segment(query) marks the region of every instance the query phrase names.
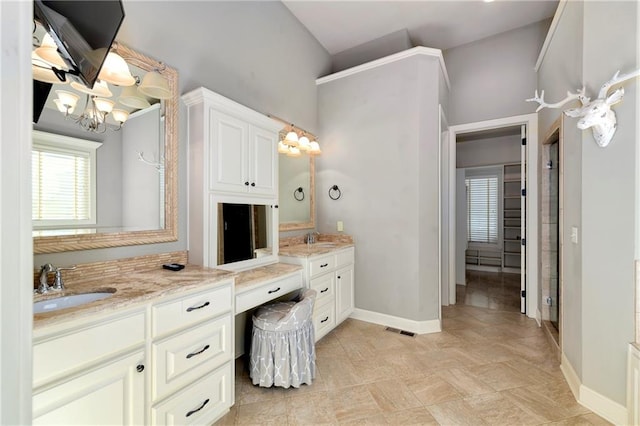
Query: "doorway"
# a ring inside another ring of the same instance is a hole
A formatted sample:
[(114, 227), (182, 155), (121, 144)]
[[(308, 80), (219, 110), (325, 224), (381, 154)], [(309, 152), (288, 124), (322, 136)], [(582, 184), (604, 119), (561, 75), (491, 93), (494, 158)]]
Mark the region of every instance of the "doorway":
[[(466, 186), (460, 184), (460, 170), (457, 166), (457, 157), (456, 148), (457, 140), (465, 135), (503, 132), (512, 133), (523, 125), (526, 129), (525, 133), (520, 135), (527, 148), (524, 152), (518, 151), (523, 161), (519, 171), (526, 181), (536, 183), (538, 176), (537, 117), (536, 113), (455, 126), (450, 126), (450, 164), (449, 185), (450, 199), (456, 200), (451, 210), (451, 217), (456, 219), (456, 227), (449, 233), (450, 265), (455, 272), (449, 277), (450, 289), (450, 303), (456, 303), (456, 283), (461, 280), (460, 271), (466, 269), (459, 266), (466, 264), (466, 238), (460, 238), (460, 222), (465, 223), (466, 214), (460, 215), (460, 201), (465, 199)], [(501, 210), (500, 239), (504, 240), (504, 217), (520, 221), (526, 226), (520, 235), (515, 234), (508, 238), (511, 259), (516, 258), (516, 247), (521, 248), (517, 255), (523, 259), (521, 270), (521, 292), (518, 296), (530, 295), (521, 306), (527, 315), (540, 321), (540, 312), (538, 306), (538, 290), (537, 249), (538, 221), (537, 214), (528, 214), (538, 210), (538, 189), (535, 183), (526, 188), (526, 199), (523, 199), (519, 209), (513, 204), (518, 202), (519, 194), (513, 201), (509, 201), (508, 212)], [(472, 253), (476, 258), (494, 258), (493, 262), (502, 266), (504, 261), (504, 255), (502, 251), (505, 241), (500, 241), (501, 252), (499, 255), (482, 252)], [(501, 204), (499, 208), (504, 209), (504, 199), (501, 194)], [(510, 176), (514, 174), (514, 170), (506, 170)], [(503, 176), (505, 163), (501, 163)], [(462, 284), (467, 281), (464, 277)]]

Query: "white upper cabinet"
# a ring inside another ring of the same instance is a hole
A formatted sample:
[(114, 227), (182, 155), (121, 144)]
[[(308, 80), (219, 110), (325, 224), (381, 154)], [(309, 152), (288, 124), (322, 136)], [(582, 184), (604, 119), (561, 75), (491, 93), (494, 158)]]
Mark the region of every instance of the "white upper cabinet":
[(182, 96), (189, 109), (190, 179), (201, 180), (208, 183), (208, 187), (202, 189), (206, 192), (235, 195), (243, 195), (277, 198), (277, 139), (281, 125), (268, 117), (204, 88), (200, 88)]

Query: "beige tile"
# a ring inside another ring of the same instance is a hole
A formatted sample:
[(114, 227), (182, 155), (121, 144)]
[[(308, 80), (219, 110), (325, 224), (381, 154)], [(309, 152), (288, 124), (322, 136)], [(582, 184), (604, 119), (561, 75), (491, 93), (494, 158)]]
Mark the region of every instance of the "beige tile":
[(537, 424), (544, 420), (523, 410), (507, 398), (500, 393), (494, 392), (466, 398), (465, 402), (477, 416), (483, 419), (487, 424), (494, 425), (506, 425), (504, 426), (518, 425)]
[(463, 397), (457, 392), (456, 388), (436, 374), (432, 374), (422, 378), (411, 379), (407, 380), (407, 386), (424, 406), (460, 399)]
[(231, 407), (229, 412), (215, 423), (216, 426), (228, 426), (236, 424), (237, 414), (237, 405), (235, 405)]
[(389, 412), (412, 408), (421, 407), (422, 405), (420, 401), (403, 381), (399, 379), (391, 379), (389, 380), (380, 381), (367, 385), (368, 390), (378, 406), (382, 411)]
[(385, 413), (384, 417), (389, 425), (438, 425), (438, 423), (429, 412), (427, 408), (420, 407), (411, 409)]
[(328, 358), (317, 358), (316, 363), (318, 369), (323, 378), (325, 385), (328, 390), (355, 385), (361, 383), (361, 379), (356, 373), (354, 366), (350, 360), (341, 358)]
[(361, 385), (337, 389), (330, 392), (331, 396), (331, 400), (336, 418), (338, 422), (348, 422), (371, 417), (372, 415), (379, 414), (381, 415), (382, 411), (369, 391), (366, 385)]
[(267, 402), (258, 402), (242, 405), (237, 408), (236, 424), (243, 425), (257, 424), (264, 425), (278, 425), (287, 424), (289, 421), (287, 400), (283, 399), (278, 400), (274, 400)]
[(483, 420), (482, 420), (464, 400), (456, 400), (428, 406), (427, 408), (437, 422), (443, 425), (465, 425), (474, 426), (488, 424)]
[(475, 376), (466, 368), (455, 368), (441, 371), (437, 373), (438, 375), (453, 386), (459, 394), (460, 394), (464, 397), (469, 396), (495, 392), (493, 389)]
[(242, 385), (241, 392), (236, 394), (236, 404), (241, 405), (265, 402), (272, 402), (278, 400), (284, 400), (285, 394), (285, 389), (276, 387), (272, 387), (266, 388), (251, 384), (249, 377), (247, 377), (245, 382)]
[(313, 394), (297, 394), (288, 398), (288, 419), (295, 424), (305, 425), (306, 424), (335, 424), (337, 421), (329, 393), (325, 391), (321, 391)]

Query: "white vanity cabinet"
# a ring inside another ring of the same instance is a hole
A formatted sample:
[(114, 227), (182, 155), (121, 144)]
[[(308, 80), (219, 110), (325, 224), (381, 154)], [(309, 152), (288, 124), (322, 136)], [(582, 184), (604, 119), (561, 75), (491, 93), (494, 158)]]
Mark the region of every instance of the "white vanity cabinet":
[(145, 350), (145, 312), (141, 309), (108, 316), (92, 317), (88, 320), (79, 320), (67, 325), (50, 327), (34, 334), (33, 359), (33, 424), (125, 424), (132, 425), (143, 424), (145, 419), (145, 381), (149, 370)]
[(151, 308), (151, 364), (152, 368), (151, 383), (151, 424), (158, 425), (191, 424), (210, 424), (226, 412), (233, 403), (234, 395), (233, 352), (232, 338), (233, 334), (233, 294), (231, 281), (224, 286), (156, 303)]
[(316, 342), (348, 317), (354, 311), (354, 246), (324, 254), (309, 256), (280, 256), (280, 262), (299, 264), (303, 266), (303, 271), (305, 286), (317, 290), (317, 295), (314, 307), (313, 318)]
[(35, 328), (33, 342), (33, 424), (76, 424), (170, 425), (185, 424), (210, 425), (225, 414), (234, 403), (233, 320), (233, 278), (227, 278), (213, 284), (150, 300), (128, 309), (113, 309), (108, 313), (83, 315), (77, 319)]
[(209, 192), (277, 198), (277, 151), (278, 133), (281, 129), (282, 125), (264, 115), (204, 88), (200, 88), (186, 94), (182, 97), (189, 109), (189, 149), (190, 191), (196, 190), (206, 201)]

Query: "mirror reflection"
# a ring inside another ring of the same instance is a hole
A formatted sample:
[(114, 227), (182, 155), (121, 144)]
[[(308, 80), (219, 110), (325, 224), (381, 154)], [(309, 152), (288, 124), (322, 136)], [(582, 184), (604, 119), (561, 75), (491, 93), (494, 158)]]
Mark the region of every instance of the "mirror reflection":
[[(61, 140), (74, 140), (79, 143), (97, 143), (94, 167), (89, 169), (88, 175), (95, 174), (94, 182), (89, 182), (88, 192), (95, 202), (93, 217), (77, 216), (73, 205), (59, 215), (65, 219), (59, 221), (57, 216), (42, 219), (40, 214), (48, 209), (60, 209), (62, 195), (45, 186), (37, 196), (40, 201), (39, 212), (34, 211), (34, 252), (39, 253), (173, 241), (177, 239), (176, 191), (177, 119), (177, 71), (116, 42), (112, 50), (120, 56), (133, 81), (130, 85), (108, 83), (102, 80), (91, 89), (70, 82), (53, 84), (39, 119), (34, 125), (34, 144), (39, 144), (38, 139)], [(49, 143), (52, 151), (66, 151), (64, 147)], [(60, 174), (52, 163), (47, 165), (53, 175)], [(46, 79), (34, 71), (34, 78)], [(75, 223), (69, 217), (77, 219)]]
[(313, 156), (300, 156), (294, 157), (280, 154), (279, 161), (279, 209), (280, 231), (315, 228), (314, 202), (315, 198), (315, 169)]
[(256, 258), (271, 254), (271, 249), (267, 248), (272, 238), (271, 223), (271, 210), (264, 205), (223, 203), (218, 203), (218, 255), (217, 264), (222, 265)]

